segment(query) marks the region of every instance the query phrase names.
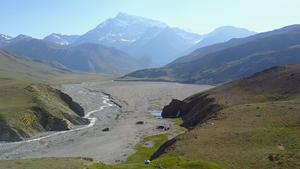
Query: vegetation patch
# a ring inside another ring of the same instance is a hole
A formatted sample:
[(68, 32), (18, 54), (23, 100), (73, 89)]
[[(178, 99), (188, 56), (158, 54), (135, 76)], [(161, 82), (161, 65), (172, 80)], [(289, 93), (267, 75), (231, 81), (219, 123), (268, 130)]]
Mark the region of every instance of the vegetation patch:
[(85, 168), (93, 162), (89, 160), (82, 158), (38, 158), (36, 159), (14, 160), (1, 160), (0, 163), (0, 168), (7, 169), (83, 169)]
[[(127, 161), (121, 164), (112, 165), (108, 165), (100, 163), (89, 166), (89, 169), (222, 169), (218, 165), (210, 162), (198, 160), (188, 160), (182, 157), (178, 156), (163, 156), (157, 159), (152, 161), (148, 164), (144, 164), (144, 160), (148, 160), (161, 145), (169, 139), (167, 133), (158, 135), (146, 137), (143, 141), (136, 145), (136, 152), (129, 157)], [(150, 142), (153, 142), (153, 146), (143, 146)]]

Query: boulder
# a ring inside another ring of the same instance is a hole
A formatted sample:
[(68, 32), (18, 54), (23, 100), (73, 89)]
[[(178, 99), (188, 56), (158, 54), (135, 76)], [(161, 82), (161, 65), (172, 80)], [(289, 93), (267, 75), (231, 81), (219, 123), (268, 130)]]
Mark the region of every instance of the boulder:
[(160, 125), (155, 128), (157, 129), (165, 129), (165, 126)]
[(101, 130), (104, 132), (108, 132), (109, 130), (109, 128), (105, 128)]
[(143, 125), (145, 123), (143, 121), (140, 121), (136, 122), (136, 125)]

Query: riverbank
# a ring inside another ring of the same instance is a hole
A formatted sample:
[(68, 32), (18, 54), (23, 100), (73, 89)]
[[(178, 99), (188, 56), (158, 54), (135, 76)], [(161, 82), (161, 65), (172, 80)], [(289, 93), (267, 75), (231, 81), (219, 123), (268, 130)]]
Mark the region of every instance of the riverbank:
[[(105, 163), (121, 163), (127, 160), (128, 157), (135, 152), (134, 147), (143, 138), (147, 136), (161, 134), (176, 134), (176, 130), (171, 120), (159, 119), (152, 116), (150, 110), (159, 110), (173, 98), (181, 99), (193, 93), (209, 88), (211, 86), (187, 85), (180, 85), (172, 83), (124, 82), (119, 82), (107, 81), (105, 82), (98, 82), (77, 84), (63, 85), (63, 91), (69, 94), (73, 99), (81, 104), (87, 112), (100, 109), (103, 105), (103, 92), (110, 95), (114, 100), (112, 100), (120, 106), (107, 107), (100, 111), (92, 113), (91, 118), (98, 119), (93, 126), (85, 129), (54, 136), (41, 140), (23, 144), (16, 146), (6, 146), (5, 150), (1, 149), (0, 159), (18, 159), (29, 158), (52, 157), (89, 157)], [(169, 131), (166, 131), (155, 128), (160, 125), (167, 125), (171, 127)], [(142, 125), (136, 123), (142, 121)]]

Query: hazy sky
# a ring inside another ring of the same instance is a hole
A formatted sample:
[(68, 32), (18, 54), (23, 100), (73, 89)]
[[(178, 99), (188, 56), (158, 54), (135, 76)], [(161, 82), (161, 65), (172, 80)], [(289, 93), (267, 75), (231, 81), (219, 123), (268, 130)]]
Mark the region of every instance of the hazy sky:
[(7, 34), (13, 36), (20, 34), (24, 34), (40, 38), (52, 33), (75, 34), (82, 34), (95, 27), (101, 22), (110, 17), (114, 17), (119, 12), (124, 12), (130, 14), (156, 19), (164, 22), (170, 25), (191, 30), (198, 33), (207, 33), (217, 27), (225, 25), (230, 25), (247, 28), (258, 32), (270, 30), (292, 24), (296, 24), (300, 23), (300, 0), (1, 0), (0, 7), (0, 33)]

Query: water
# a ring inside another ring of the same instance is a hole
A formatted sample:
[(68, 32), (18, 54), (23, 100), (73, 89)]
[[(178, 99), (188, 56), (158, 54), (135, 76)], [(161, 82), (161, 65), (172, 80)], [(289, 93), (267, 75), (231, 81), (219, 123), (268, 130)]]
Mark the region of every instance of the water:
[(162, 118), (161, 114), (163, 113), (160, 111), (152, 111), (151, 114), (152, 115), (157, 118)]

